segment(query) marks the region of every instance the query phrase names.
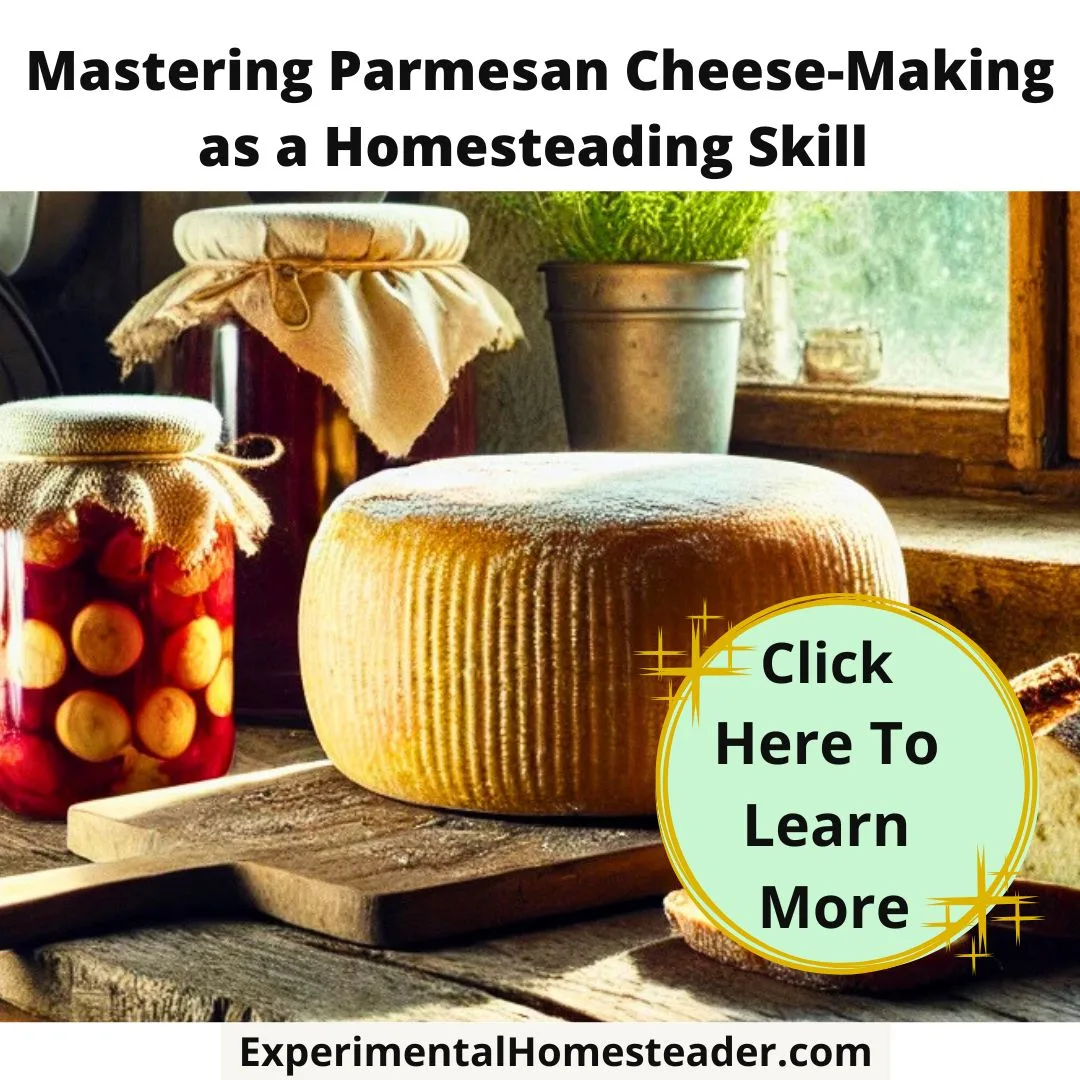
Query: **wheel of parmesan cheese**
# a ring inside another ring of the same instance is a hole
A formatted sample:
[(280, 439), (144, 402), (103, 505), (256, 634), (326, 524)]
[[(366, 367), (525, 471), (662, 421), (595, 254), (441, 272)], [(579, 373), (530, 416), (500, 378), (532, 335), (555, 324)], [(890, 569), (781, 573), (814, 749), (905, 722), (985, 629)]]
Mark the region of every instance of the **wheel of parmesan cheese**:
[(301, 674), (315, 731), (332, 762), (353, 781), (382, 794), (419, 804), (512, 815), (634, 815), (655, 813), (655, 754), (665, 714), (661, 685), (643, 674), (662, 629), (666, 648), (687, 648), (691, 616), (704, 610), (735, 622), (777, 602), (814, 593), (845, 591), (908, 599), (899, 542), (879, 503), (856, 483), (825, 470), (783, 462), (726, 456), (567, 453), (451, 459), (385, 471), (349, 487), (326, 513), (310, 553), (300, 602)]

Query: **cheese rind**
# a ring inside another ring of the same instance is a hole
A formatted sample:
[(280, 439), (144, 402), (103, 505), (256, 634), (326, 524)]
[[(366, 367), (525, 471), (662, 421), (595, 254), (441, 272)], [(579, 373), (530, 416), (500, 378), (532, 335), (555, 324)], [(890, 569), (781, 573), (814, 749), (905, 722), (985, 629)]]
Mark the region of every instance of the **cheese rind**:
[(330, 759), (355, 782), (392, 797), (442, 807), (521, 815), (634, 815), (655, 813), (655, 753), (666, 710), (655, 683), (642, 675), (661, 628), (671, 648), (683, 648), (689, 616), (703, 610), (736, 622), (776, 602), (820, 592), (859, 592), (907, 600), (900, 546), (879, 503), (854, 482), (823, 470), (788, 463), (705, 455), (564, 454), (455, 459), (387, 471), (352, 486), (330, 508), (310, 552), (300, 611), (301, 668), (314, 727)]

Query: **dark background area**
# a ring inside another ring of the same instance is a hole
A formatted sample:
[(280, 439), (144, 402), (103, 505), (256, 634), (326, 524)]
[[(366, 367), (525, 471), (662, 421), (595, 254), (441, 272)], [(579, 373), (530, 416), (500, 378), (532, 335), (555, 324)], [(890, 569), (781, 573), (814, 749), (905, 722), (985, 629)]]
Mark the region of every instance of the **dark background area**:
[[(121, 388), (117, 365), (106, 344), (108, 334), (137, 299), (182, 265), (171, 240), (173, 224), (180, 214), (198, 208), (254, 202), (371, 201), (371, 193), (273, 193), (111, 192), (98, 195), (86, 227), (60, 262), (30, 276), (18, 273), (13, 281), (55, 365), (66, 393), (104, 392)], [(122, 388), (131, 392), (151, 390), (152, 371), (148, 368), (127, 380)], [(392, 193), (389, 197), (398, 202), (417, 201), (414, 193)]]

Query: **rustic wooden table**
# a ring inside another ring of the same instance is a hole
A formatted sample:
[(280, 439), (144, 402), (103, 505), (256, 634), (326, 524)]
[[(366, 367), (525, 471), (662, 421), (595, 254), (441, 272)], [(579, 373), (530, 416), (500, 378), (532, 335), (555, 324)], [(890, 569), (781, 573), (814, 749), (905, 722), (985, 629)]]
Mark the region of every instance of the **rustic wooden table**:
[[(424, 951), (396, 952), (352, 946), (276, 924), (248, 919), (201, 921), (147, 927), (47, 946), (27, 953), (0, 953), (0, 1020), (33, 1016), (61, 1020), (541, 1019), (546, 1020), (761, 1020), (765, 1019), (968, 1020), (1080, 1020), (1080, 963), (1016, 979), (986, 977), (900, 999), (877, 999), (805, 990), (721, 967), (695, 954), (670, 934), (657, 902), (628, 909), (567, 920)], [(65, 849), (63, 825), (28, 822), (5, 814), (0, 817), (0, 875), (77, 862)], [(241, 736), (236, 769), (248, 770), (321, 757), (312, 734), (292, 731), (246, 730)]]

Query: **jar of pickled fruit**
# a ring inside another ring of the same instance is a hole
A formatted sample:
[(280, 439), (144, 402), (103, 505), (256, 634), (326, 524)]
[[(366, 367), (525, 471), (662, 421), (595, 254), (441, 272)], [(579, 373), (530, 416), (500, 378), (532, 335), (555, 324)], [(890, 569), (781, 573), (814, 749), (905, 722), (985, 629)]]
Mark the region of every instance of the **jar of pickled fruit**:
[(217, 450), (222, 418), (207, 402), (107, 396), (26, 401), (0, 406), (0, 803), (16, 812), (58, 818), (76, 801), (217, 777), (228, 771), (234, 749), (234, 554), (238, 545), (251, 552), (269, 524), (265, 505), (235, 470), (246, 463)]
[(285, 461), (265, 475), (263, 487), (276, 524), (259, 559), (239, 566), (237, 710), (247, 718), (289, 720), (305, 715), (297, 645), (297, 611), (306, 555), (322, 515), (338, 493), (354, 481), (388, 466), (473, 453), (478, 445), (471, 360), (483, 347), (505, 348), (520, 336), (520, 327), (507, 301), (461, 263), (468, 244), (468, 219), (456, 211), (427, 206), (352, 204), (222, 207), (188, 213), (177, 221), (174, 236), (186, 268), (141, 301), (114, 332), (109, 342), (128, 368), (149, 357), (155, 361), (155, 388), (162, 393), (204, 397), (220, 408), (229, 438), (254, 431), (278, 436), (286, 448)]

